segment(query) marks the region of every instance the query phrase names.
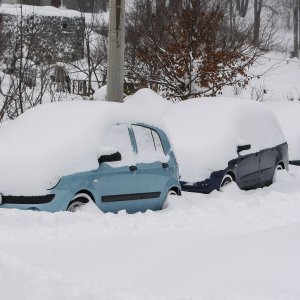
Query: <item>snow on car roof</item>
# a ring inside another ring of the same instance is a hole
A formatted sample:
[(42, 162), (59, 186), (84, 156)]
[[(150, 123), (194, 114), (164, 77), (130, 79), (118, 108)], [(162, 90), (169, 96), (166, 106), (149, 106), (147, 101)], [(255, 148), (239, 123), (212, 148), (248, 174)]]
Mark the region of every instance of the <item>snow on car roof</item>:
[(152, 90), (148, 88), (144, 88), (139, 90), (134, 94), (129, 96), (124, 99), (125, 103), (139, 107), (146, 111), (151, 112), (153, 112), (157, 114), (162, 114), (174, 105), (175, 104), (170, 101), (169, 101), (156, 93)]
[(212, 171), (216, 171), (224, 169), (228, 166), (228, 161), (238, 157), (237, 150), (237, 145), (247, 143), (251, 144), (251, 149), (242, 153), (252, 153), (284, 143), (285, 139), (276, 119), (264, 104), (244, 99), (215, 97), (186, 100), (176, 104), (168, 111), (163, 116), (165, 121), (173, 143), (179, 164), (181, 177), (182, 180), (194, 182), (203, 180), (209, 177)]
[(161, 127), (155, 117), (147, 114), (135, 107), (118, 103), (99, 101), (75, 101), (71, 102), (60, 102), (43, 104), (29, 110), (14, 120), (3, 123), (0, 129), (0, 193), (16, 195), (41, 195), (47, 193), (46, 188), (49, 188), (49, 183), (53, 178), (98, 168), (98, 158), (106, 151), (101, 144), (101, 137), (106, 128), (116, 123), (136, 123), (140, 122), (158, 127)]
[(289, 160), (300, 160), (300, 128), (299, 124), (300, 124), (299, 120), (300, 112), (300, 102), (282, 101), (268, 101), (266, 103), (273, 112), (277, 118), (283, 131), (289, 146)]

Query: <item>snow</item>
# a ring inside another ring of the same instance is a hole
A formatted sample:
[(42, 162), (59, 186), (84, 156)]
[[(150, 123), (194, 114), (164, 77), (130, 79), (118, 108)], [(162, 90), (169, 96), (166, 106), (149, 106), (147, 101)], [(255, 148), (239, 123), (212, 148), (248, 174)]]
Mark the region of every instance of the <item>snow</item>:
[(150, 116), (137, 108), (122, 104), (116, 103), (85, 101), (75, 101), (71, 102), (60, 102), (43, 104), (29, 110), (15, 120), (8, 122), (1, 127), (0, 134), (0, 189), (1, 193), (8, 195), (42, 195), (48, 193), (47, 189), (51, 188), (50, 183), (55, 178), (79, 172), (88, 171), (98, 168), (98, 158), (103, 154), (107, 154), (107, 146), (102, 143), (101, 138), (107, 128), (117, 123), (143, 123), (160, 127), (160, 122), (156, 120), (155, 116)]
[(273, 101), (296, 100), (300, 100), (300, 92), (298, 79), (300, 75), (300, 63), (298, 58), (290, 58), (288, 54), (277, 52), (269, 52), (264, 55), (250, 68), (249, 73), (255, 77), (245, 89), (235, 91), (230, 87), (225, 88), (221, 93), (225, 96), (234, 96), (238, 95), (239, 98), (251, 99), (261, 101)]
[(134, 94), (130, 96), (129, 96), (124, 99), (125, 103), (139, 107), (146, 111), (158, 114), (161, 114), (165, 112), (169, 109), (174, 105), (172, 102), (167, 100), (161, 96), (156, 93), (152, 90), (148, 88), (144, 88), (139, 90)]
[[(0, 298), (6, 300), (26, 299), (61, 300), (71, 299), (90, 300), (242, 300), (298, 300), (300, 296), (300, 237), (300, 171), (298, 167), (290, 166), (289, 174), (284, 171), (278, 173), (274, 184), (266, 188), (249, 191), (241, 191), (233, 184), (225, 187), (223, 192), (214, 191), (209, 195), (186, 193), (182, 197), (170, 196), (167, 208), (162, 211), (141, 213), (130, 215), (123, 212), (116, 214), (100, 212), (92, 203), (73, 214), (66, 212), (53, 213), (0, 209)], [(30, 182), (40, 168), (45, 168), (40, 173), (45, 180), (41, 185), (48, 185), (45, 175), (58, 174), (53, 162), (71, 161), (68, 168), (75, 170), (81, 165), (82, 161), (75, 165), (70, 159), (85, 152), (76, 135), (82, 135), (83, 141), (96, 145), (95, 133), (89, 130), (89, 125), (96, 129), (100, 117), (108, 121), (108, 110), (97, 111), (102, 104), (88, 103), (85, 108), (76, 102), (70, 106), (64, 103), (39, 107), (42, 112), (39, 119), (31, 110), (15, 121), (1, 124), (0, 137), (0, 192), (4, 181), (13, 179), (10, 189), (15, 194), (24, 190), (17, 183), (20, 178), (27, 181), (27, 192), (39, 192), (41, 188)], [(207, 171), (224, 165), (219, 162), (232, 152), (236, 155), (236, 145), (250, 141), (252, 132), (248, 127), (241, 128), (244, 134), (237, 130), (238, 116), (247, 124), (253, 123), (250, 115), (239, 114), (252, 109), (246, 100), (234, 107), (227, 101), (219, 104), (220, 109), (213, 118), (206, 113), (209, 107), (194, 113), (189, 107), (186, 114), (183, 104), (174, 104), (166, 101), (149, 90), (138, 92), (114, 113), (118, 116), (129, 110), (124, 107), (129, 104), (141, 107), (147, 115), (164, 114), (169, 110), (178, 110), (178, 117), (173, 119), (176, 145), (183, 146), (175, 134), (180, 133), (182, 141), (190, 144), (189, 149), (182, 149), (187, 154), (181, 158), (189, 173), (201, 157), (188, 151), (195, 151), (195, 146), (211, 145), (204, 154), (201, 167), (207, 167)], [(234, 91), (230, 88), (224, 90), (223, 95), (266, 101), (276, 115), (288, 142), (291, 159), (298, 159), (298, 112), (300, 65), (298, 60), (279, 53), (266, 53), (250, 71), (261, 77), (253, 80), (245, 90)], [(270, 134), (277, 127), (271, 117), (269, 124), (256, 124), (268, 132), (258, 144), (282, 141), (282, 132)], [(78, 16), (78, 12), (59, 10), (45, 6), (39, 12), (46, 15)], [(91, 157), (108, 150), (97, 143), (98, 149), (87, 154)], [(29, 172), (21, 173), (24, 156), (28, 157)], [(200, 99), (196, 106), (209, 106), (211, 99)], [(2, 4), (0, 11), (10, 13), (12, 8)], [(187, 122), (195, 122), (196, 126), (184, 131)], [(73, 150), (59, 148), (62, 140)], [(208, 132), (216, 130), (218, 139), (211, 138)], [(65, 115), (74, 115), (69, 124), (65, 123)], [(225, 111), (227, 116), (237, 117), (223, 122)], [(226, 129), (227, 124), (236, 130), (229, 133)], [(4, 148), (3, 141), (16, 148)], [(265, 106), (260, 104), (261, 113), (265, 115)], [(233, 141), (232, 148), (227, 147), (226, 141)], [(21, 131), (17, 136), (13, 135), (14, 129)], [(222, 157), (214, 156), (222, 149)], [(11, 161), (5, 158), (9, 150)], [(91, 159), (90, 167), (95, 164), (95, 159)], [(42, 159), (47, 153), (49, 160)], [(280, 101), (289, 99), (295, 102)]]
[[(48, 16), (69, 17), (81, 17), (82, 15), (80, 12), (73, 10), (60, 9), (52, 6), (38, 6), (24, 5), (23, 3), (22, 7), (22, 11), (23, 15), (38, 14), (36, 15)], [(21, 5), (19, 4), (2, 4), (0, 7), (0, 13), (3, 14), (13, 15), (17, 15), (21, 14)]]
[(106, 96), (107, 86), (105, 85), (103, 86), (97, 90), (95, 92), (93, 95), (93, 99), (99, 101), (104, 101), (106, 100)]
[(295, 300), (300, 298), (299, 280), (300, 276), (300, 261), (299, 257), (300, 243), (299, 233), (300, 227), (300, 168), (291, 166), (290, 173), (281, 171), (275, 184), (265, 188), (251, 191), (241, 191), (234, 185), (227, 186), (224, 192), (214, 192), (208, 195), (184, 193), (183, 197), (171, 196), (167, 208), (162, 211), (131, 214), (127, 214), (123, 211), (117, 214), (104, 214), (91, 205), (88, 209), (73, 213), (64, 212), (54, 213), (0, 209), (0, 282), (1, 298), (6, 300), (25, 299), (79, 299), (83, 300), (96, 299), (200, 300)]
[(278, 120), (287, 140), (289, 148), (289, 160), (300, 160), (300, 130), (299, 126), (300, 106), (300, 102), (286, 101), (268, 101), (266, 103), (274, 113)]
[(276, 119), (264, 104), (248, 100), (242, 99), (220, 97), (212, 98), (208, 98), (190, 99), (176, 104), (162, 116), (165, 122), (173, 144), (180, 169), (181, 179), (190, 182), (200, 181), (209, 177), (212, 171), (218, 171), (226, 168), (229, 161), (237, 157), (237, 146), (241, 144), (241, 139), (243, 144), (248, 143), (251, 145), (251, 149), (243, 152), (243, 154), (254, 153), (284, 143), (285, 139)]

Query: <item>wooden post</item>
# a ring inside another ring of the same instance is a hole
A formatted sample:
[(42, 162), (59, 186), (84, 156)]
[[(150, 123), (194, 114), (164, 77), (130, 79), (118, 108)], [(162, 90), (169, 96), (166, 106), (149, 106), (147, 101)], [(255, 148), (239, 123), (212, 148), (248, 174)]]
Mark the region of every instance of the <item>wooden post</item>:
[(106, 100), (109, 101), (119, 102), (123, 102), (124, 92), (124, 62), (125, 40), (125, 0), (110, 0), (109, 13), (109, 21), (108, 44), (108, 60), (107, 91)]

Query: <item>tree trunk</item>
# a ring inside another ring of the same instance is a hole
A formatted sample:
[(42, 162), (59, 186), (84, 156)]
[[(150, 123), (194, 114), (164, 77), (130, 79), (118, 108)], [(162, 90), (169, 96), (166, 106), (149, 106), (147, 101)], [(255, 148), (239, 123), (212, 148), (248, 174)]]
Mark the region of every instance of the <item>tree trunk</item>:
[(237, 9), (239, 13), (239, 14), (241, 17), (245, 17), (248, 9), (249, 0), (236, 0)]
[(294, 0), (293, 16), (294, 26), (294, 47), (293, 56), (298, 58), (299, 56), (299, 49), (298, 51), (299, 45), (299, 9), (299, 2), (298, 0)]
[(263, 1), (264, 0), (254, 0), (254, 35), (253, 42), (256, 47), (259, 47), (259, 43), (260, 27), (260, 18)]

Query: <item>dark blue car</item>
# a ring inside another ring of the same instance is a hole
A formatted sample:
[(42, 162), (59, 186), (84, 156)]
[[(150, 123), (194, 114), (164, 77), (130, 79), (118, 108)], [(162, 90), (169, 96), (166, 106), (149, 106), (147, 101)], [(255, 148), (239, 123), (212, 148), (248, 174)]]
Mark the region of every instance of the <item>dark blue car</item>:
[(288, 170), (288, 146), (277, 120), (264, 104), (242, 99), (235, 99), (217, 97), (213, 98), (202, 98), (187, 100), (177, 104), (164, 115), (179, 163), (182, 191), (209, 193), (214, 190), (218, 190), (223, 186), (233, 181), (243, 190), (253, 189), (269, 185), (273, 182), (275, 172), (279, 169)]

